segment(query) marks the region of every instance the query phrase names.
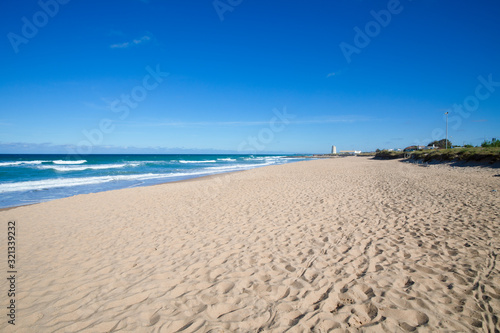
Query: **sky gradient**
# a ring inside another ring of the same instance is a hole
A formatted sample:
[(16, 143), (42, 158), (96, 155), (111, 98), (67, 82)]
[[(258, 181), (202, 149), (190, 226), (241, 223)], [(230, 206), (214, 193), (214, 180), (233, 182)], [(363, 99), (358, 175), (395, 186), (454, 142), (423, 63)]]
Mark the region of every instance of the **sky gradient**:
[(0, 153), (168, 153), (193, 152), (328, 153), (333, 144), (340, 150), (372, 151), (378, 148), (402, 148), (414, 144), (425, 144), (445, 136), (445, 112), (449, 111), (449, 138), (455, 144), (480, 144), (484, 139), (500, 138), (500, 2), (493, 0), (465, 1), (406, 0), (374, 1), (359, 0), (311, 1), (211, 0), (204, 1), (164, 0), (81, 1), (77, 0), (8, 1), (0, 3), (1, 40), (0, 45)]

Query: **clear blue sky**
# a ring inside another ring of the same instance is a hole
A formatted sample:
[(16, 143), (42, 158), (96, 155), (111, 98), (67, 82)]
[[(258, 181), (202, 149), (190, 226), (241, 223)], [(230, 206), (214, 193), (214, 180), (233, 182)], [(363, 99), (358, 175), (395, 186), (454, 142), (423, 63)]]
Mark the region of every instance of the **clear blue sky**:
[[(443, 138), (445, 130), (445, 112), (449, 111), (449, 135), (454, 144), (480, 144), (485, 138), (500, 137), (500, 4), (497, 0), (464, 1), (406, 0), (375, 1), (357, 0), (320, 1), (208, 0), (123, 0), (117, 1), (72, 0), (10, 1), (0, 3), (1, 40), (0, 47), (0, 153), (77, 152), (208, 152), (212, 151), (326, 153), (334, 143), (338, 149), (374, 150), (378, 148), (396, 148)], [(276, 112), (291, 115), (278, 118)]]

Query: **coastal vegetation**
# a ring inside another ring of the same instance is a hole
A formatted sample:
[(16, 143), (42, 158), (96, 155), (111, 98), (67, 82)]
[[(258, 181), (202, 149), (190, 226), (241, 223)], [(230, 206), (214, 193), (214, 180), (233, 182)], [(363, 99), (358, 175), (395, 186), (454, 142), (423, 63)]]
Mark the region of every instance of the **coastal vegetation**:
[(494, 139), (491, 140), (493, 141), (489, 141), (485, 140), (481, 145), (481, 147), (500, 147), (500, 140)]
[[(375, 158), (382, 159), (391, 159), (406, 158), (418, 160), (425, 162), (442, 162), (453, 161), (476, 162), (481, 162), (494, 163), (500, 161), (500, 146), (484, 146), (480, 147), (464, 147), (444, 149), (422, 150), (417, 150), (409, 152), (395, 151), (382, 150), (376, 153)], [(495, 142), (499, 142), (497, 139)]]
[(437, 140), (432, 142), (427, 145), (431, 147), (433, 147), (432, 146), (440, 148), (445, 148), (449, 147), (451, 148), (453, 146), (450, 140), (444, 139), (440, 140)]

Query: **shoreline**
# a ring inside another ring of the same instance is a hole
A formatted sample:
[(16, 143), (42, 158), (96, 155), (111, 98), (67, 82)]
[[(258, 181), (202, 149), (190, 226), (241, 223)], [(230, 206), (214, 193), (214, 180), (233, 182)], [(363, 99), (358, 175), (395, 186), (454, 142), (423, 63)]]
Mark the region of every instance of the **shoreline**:
[(76, 197), (81, 195), (85, 195), (110, 192), (136, 188), (143, 187), (161, 186), (166, 184), (179, 183), (185, 182), (194, 181), (204, 178), (210, 179), (211, 177), (215, 177), (224, 175), (229, 174), (243, 172), (249, 170), (240, 170), (238, 171), (233, 171), (220, 173), (211, 175), (197, 176), (190, 178), (161, 183), (142, 186), (129, 187), (125, 188), (108, 190), (101, 191), (75, 195), (61, 198), (57, 198), (52, 200), (35, 203), (24, 205), (9, 207), (0, 208), (0, 212), (14, 209), (24, 207), (32, 206), (63, 199), (67, 198)]
[[(237, 173), (251, 170), (256, 168), (260, 168), (274, 165), (267, 165), (265, 166), (261, 166), (250, 169), (230, 171), (213, 174), (203, 175), (199, 176), (195, 176), (188, 178), (158, 183), (159, 184), (151, 184), (140, 186), (127, 187), (123, 188), (106, 190), (95, 192), (86, 193), (78, 194), (66, 197), (58, 198), (46, 201), (28, 204), (9, 207), (0, 208), (0, 212), (18, 208), (23, 207), (41, 204), (57, 200), (83, 195), (91, 194), (108, 192), (121, 190), (128, 189), (143, 187), (156, 186), (173, 183), (185, 182), (197, 180), (203, 178), (211, 179), (212, 177), (216, 177), (234, 173)], [(296, 161), (292, 163), (297, 163)]]
[[(453, 168), (455, 167), (474, 168), (479, 167), (496, 169), (500, 168), (500, 162), (490, 163), (487, 161), (442, 161), (434, 160), (425, 162), (419, 159), (409, 158), (387, 158), (375, 157), (371, 155), (361, 155), (357, 156), (324, 154), (314, 155), (286, 156), (285, 159), (295, 159), (299, 158), (308, 161), (318, 159), (334, 159), (351, 157), (366, 158), (383, 161), (387, 161), (394, 160), (406, 163), (423, 166), (444, 166)], [(76, 196), (97, 193), (115, 191), (130, 188), (155, 186), (172, 183), (185, 182), (205, 178), (217, 177), (228, 174), (252, 170), (251, 168), (246, 170), (238, 170), (208, 175), (196, 176), (189, 178), (152, 184), (141, 186), (128, 187), (116, 189), (105, 190), (97, 192), (84, 193), (40, 202), (0, 208), (0, 212), (15, 209), (21, 207), (25, 207)], [(22, 154), (25, 155), (41, 155), (39, 154)], [(272, 166), (272, 165), (263, 166), (263, 167)], [(46, 154), (50, 156), (54, 154)]]
[[(17, 271), (23, 278), (16, 291), (16, 330), (41, 332), (178, 331), (251, 331), (264, 330), (268, 332), (350, 330), (399, 331), (490, 331), (500, 328), (496, 315), (500, 312), (500, 242), (500, 221), (497, 171), (485, 168), (424, 168), (397, 161), (382, 161), (359, 157), (353, 158), (311, 160), (214, 175), (155, 185), (81, 195), (0, 212), (0, 221), (16, 220), (16, 249), (19, 259)], [(13, 329), (4, 319), (0, 323), (0, 330), (9, 332)], [(6, 284), (1, 284), (0, 294), (7, 295)], [(0, 251), (7, 252), (6, 243), (1, 242)]]

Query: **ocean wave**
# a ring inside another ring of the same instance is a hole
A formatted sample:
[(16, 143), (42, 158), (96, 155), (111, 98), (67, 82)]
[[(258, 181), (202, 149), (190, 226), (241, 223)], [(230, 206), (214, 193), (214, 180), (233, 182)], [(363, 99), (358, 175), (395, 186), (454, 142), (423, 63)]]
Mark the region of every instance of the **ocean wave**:
[(185, 163), (183, 164), (192, 163), (215, 163), (218, 161), (214, 160), (204, 160), (200, 161), (186, 160), (179, 160), (179, 163)]
[(140, 164), (138, 163), (132, 163), (128, 164), (110, 164), (96, 165), (74, 166), (70, 165), (68, 166), (48, 165), (37, 167), (40, 169), (50, 169), (62, 172), (80, 171), (87, 170), (97, 170), (110, 169), (121, 168), (129, 166), (137, 166)]
[(268, 161), (275, 162), (282, 161), (284, 156), (260, 156), (258, 157), (246, 157), (242, 159), (245, 161), (249, 161), (262, 162), (260, 161), (266, 162), (270, 162)]
[(165, 178), (175, 178), (201, 176), (206, 175), (234, 170), (238, 170), (244, 168), (249, 168), (266, 165), (264, 164), (254, 164), (250, 165), (243, 165), (212, 167), (203, 168), (202, 170), (191, 172), (179, 172), (160, 174), (146, 173), (148, 174), (126, 175), (103, 176), (93, 177), (69, 178), (55, 178), (44, 180), (19, 182), (13, 183), (0, 184), (0, 193), (23, 191), (28, 191), (45, 190), (53, 188), (72, 187), (76, 186), (93, 185), (110, 182), (125, 181), (142, 181)]
[(0, 167), (3, 166), (9, 166), (22, 165), (24, 164), (29, 165), (36, 165), (48, 162), (51, 162), (49, 161), (36, 160), (32, 161), (25, 161), (7, 162), (0, 162)]
[(223, 170), (201, 170), (196, 172), (182, 172), (162, 174), (154, 174), (150, 173), (146, 174), (126, 175), (103, 176), (93, 177), (69, 178), (56, 178), (44, 180), (19, 182), (14, 183), (0, 184), (0, 193), (23, 191), (28, 191), (45, 190), (53, 188), (69, 187), (89, 185), (93, 185), (110, 182), (125, 181), (141, 181), (165, 178), (186, 177), (201, 176), (221, 172)]
[(269, 162), (268, 163), (250, 164), (240, 164), (227, 166), (207, 167), (203, 169), (208, 170), (213, 170), (213, 172), (222, 171), (220, 172), (233, 170), (235, 171), (239, 169), (249, 169), (262, 166), (267, 166), (272, 164), (274, 163)]
[(244, 160), (251, 161), (258, 161), (266, 159), (263, 157), (246, 157), (248, 158), (244, 158)]
[[(66, 161), (60, 160), (50, 161), (11, 161), (1, 162), (0, 166), (27, 164), (35, 164), (38, 169), (51, 169), (62, 172), (107, 169), (115, 169), (140, 166), (151, 163), (155, 164), (174, 163), (198, 163), (200, 167), (192, 168), (178, 166), (175, 170), (169, 170), (172, 172), (155, 172), (154, 166), (149, 170), (145, 169), (141, 174), (116, 175), (110, 174), (114, 171), (110, 171), (107, 175), (103, 174), (98, 176), (89, 174), (89, 178), (82, 174), (81, 177), (75, 176), (63, 178), (52, 178), (44, 180), (29, 180), (17, 182), (0, 183), (0, 193), (26, 191), (49, 190), (53, 188), (65, 188), (81, 186), (94, 186), (102, 183), (115, 182), (125, 182), (123, 187), (127, 187), (127, 182), (135, 184), (132, 186), (142, 185), (142, 183), (154, 183), (156, 179), (188, 178), (219, 173), (250, 169), (263, 166), (275, 164), (281, 164), (281, 157), (270, 157), (266, 158), (260, 156), (251, 158), (237, 158), (238, 161), (245, 159), (243, 163), (235, 162), (233, 158), (223, 157), (214, 157), (214, 160), (203, 160), (197, 161), (193, 160), (167, 161), (118, 161), (112, 164), (82, 164), (87, 162), (86, 160), (74, 161)], [(231, 162), (230, 163), (208, 164), (209, 163), (217, 163), (216, 159)], [(141, 173), (142, 168), (135, 168)], [(56, 161), (63, 165), (57, 165)], [(44, 163), (43, 165), (36, 165)], [(155, 182), (161, 182), (161, 180)]]
[(236, 161), (236, 159), (228, 158), (219, 158), (216, 160), (221, 161)]
[(131, 161), (134, 163), (138, 163), (142, 165), (146, 164), (147, 165), (160, 165), (171, 164), (175, 164), (179, 162), (176, 160), (158, 160), (156, 161), (152, 160), (148, 160), (146, 161)]
[(109, 182), (119, 181), (143, 180), (169, 177), (169, 174), (150, 174), (126, 175), (91, 177), (73, 178), (61, 178), (33, 181), (29, 181), (13, 183), (0, 184), (0, 193), (22, 191), (44, 190), (52, 188), (69, 187), (87, 185), (92, 185)]
[(72, 164), (83, 164), (87, 162), (87, 160), (78, 160), (74, 161), (62, 160), (55, 160), (51, 162), (55, 164), (62, 164), (66, 165), (67, 164), (71, 165)]

